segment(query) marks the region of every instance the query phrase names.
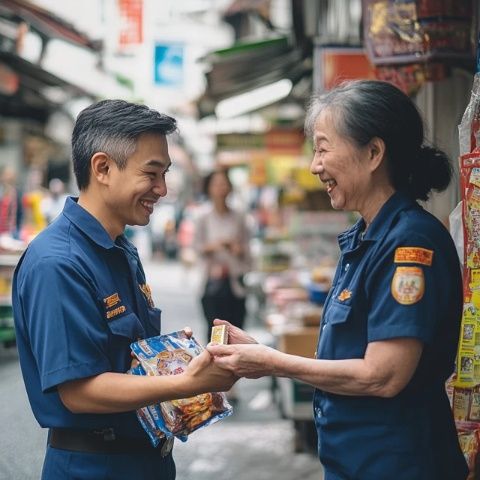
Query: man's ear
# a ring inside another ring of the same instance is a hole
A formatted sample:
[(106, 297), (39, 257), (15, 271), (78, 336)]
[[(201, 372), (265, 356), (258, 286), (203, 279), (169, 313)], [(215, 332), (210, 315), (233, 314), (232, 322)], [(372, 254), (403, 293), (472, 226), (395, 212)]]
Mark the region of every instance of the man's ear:
[(91, 161), (91, 173), (92, 177), (96, 179), (98, 183), (105, 184), (109, 184), (109, 174), (111, 170), (112, 166), (112, 160), (108, 155), (103, 152), (97, 152), (92, 156)]
[(385, 157), (386, 150), (384, 141), (380, 137), (375, 137), (370, 140), (368, 147), (370, 165), (370, 168), (372, 172), (378, 169), (382, 163)]

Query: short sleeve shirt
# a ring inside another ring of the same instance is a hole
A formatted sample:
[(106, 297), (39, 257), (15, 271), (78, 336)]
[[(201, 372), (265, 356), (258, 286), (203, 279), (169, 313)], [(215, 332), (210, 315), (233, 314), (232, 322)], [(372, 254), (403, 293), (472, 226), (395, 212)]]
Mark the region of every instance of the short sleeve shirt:
[(114, 242), (99, 222), (78, 204), (75, 198), (68, 198), (61, 215), (32, 241), (16, 268), (13, 284), (13, 306), (18, 348), (23, 377), (34, 415), (42, 427), (96, 428), (113, 427), (118, 433), (141, 437), (145, 435), (136, 418), (135, 412), (116, 414), (74, 414), (65, 408), (58, 395), (57, 386), (65, 382), (111, 372), (125, 373), (129, 369), (131, 361), (129, 344), (137, 339), (157, 335), (160, 331), (160, 311), (154, 307), (150, 289), (146, 282), (144, 272), (135, 247), (121, 234)]
[[(401, 337), (416, 338), (423, 343), (423, 353), (415, 374), (403, 391), (393, 398), (336, 395), (316, 390), (314, 401), (315, 417), (319, 433), (320, 457), (326, 468), (346, 478), (373, 479), (392, 478), (414, 480), (436, 478), (457, 479), (465, 465), (460, 453), (454, 425), (444, 386), (446, 380), (453, 370), (459, 333), (462, 308), (461, 276), (458, 256), (449, 233), (441, 223), (416, 203), (400, 193), (395, 193), (381, 209), (364, 235), (364, 220), (360, 220), (349, 230), (339, 237), (341, 255), (331, 290), (325, 304), (316, 358), (333, 360), (363, 358), (369, 343)], [(448, 475), (449, 468), (457, 468), (456, 474)], [(444, 477), (434, 476), (440, 471), (448, 474)]]

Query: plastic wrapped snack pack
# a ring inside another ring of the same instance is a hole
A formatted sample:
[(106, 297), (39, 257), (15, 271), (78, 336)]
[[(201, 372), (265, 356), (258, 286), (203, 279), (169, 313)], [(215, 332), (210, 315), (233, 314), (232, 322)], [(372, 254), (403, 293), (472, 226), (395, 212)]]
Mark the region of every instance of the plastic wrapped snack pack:
[[(206, 426), (232, 414), (232, 408), (226, 398), (225, 394), (213, 392), (202, 394), (189, 398), (166, 401), (137, 410), (137, 415), (142, 426), (146, 431), (154, 445), (158, 445), (162, 434), (168, 437), (176, 437), (185, 441), (188, 435), (199, 428)], [(131, 369), (130, 373), (140, 375), (175, 375), (183, 372), (193, 357), (199, 355), (203, 348), (193, 337), (188, 338), (182, 330), (171, 334), (148, 338), (131, 344), (132, 351), (140, 363), (139, 367)]]

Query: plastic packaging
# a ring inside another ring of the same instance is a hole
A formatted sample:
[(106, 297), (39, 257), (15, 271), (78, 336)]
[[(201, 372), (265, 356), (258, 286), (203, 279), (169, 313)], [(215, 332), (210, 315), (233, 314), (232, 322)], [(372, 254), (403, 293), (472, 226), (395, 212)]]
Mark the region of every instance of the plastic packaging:
[[(140, 409), (136, 412), (140, 422), (155, 446), (159, 443), (161, 432), (168, 438), (174, 436), (185, 441), (190, 433), (217, 421), (231, 414), (233, 410), (223, 393), (214, 392), (202, 394), (189, 398), (166, 401)], [(193, 337), (188, 338), (184, 331), (178, 331), (170, 334), (148, 338), (131, 344), (132, 351), (140, 363), (141, 367), (132, 369), (130, 373), (140, 375), (174, 375), (182, 373), (188, 365), (192, 358), (200, 354), (203, 348)]]

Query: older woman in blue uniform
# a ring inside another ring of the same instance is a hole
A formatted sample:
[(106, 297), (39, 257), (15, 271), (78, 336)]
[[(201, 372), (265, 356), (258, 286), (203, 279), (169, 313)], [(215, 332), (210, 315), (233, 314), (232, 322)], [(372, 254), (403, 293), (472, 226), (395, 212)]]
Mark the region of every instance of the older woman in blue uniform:
[(156, 202), (167, 194), (165, 176), (171, 164), (166, 136), (176, 130), (175, 120), (147, 107), (118, 100), (106, 100), (86, 108), (77, 118), (72, 137), (73, 165), (80, 193), (79, 198), (68, 198), (62, 214), (32, 241), (16, 269), (13, 287), (13, 303), (19, 355), (26, 388), (34, 415), (41, 426), (49, 429), (47, 450), (42, 475), (43, 480), (92, 479), (149, 479), (172, 480), (176, 477), (170, 442), (164, 440), (158, 448), (152, 447), (136, 418), (135, 410), (158, 401), (189, 397), (202, 392), (228, 390), (235, 380), (232, 374), (215, 366), (207, 352), (194, 359), (184, 373), (167, 377), (134, 376), (126, 374), (132, 361), (129, 344), (137, 339), (158, 335), (160, 331), (160, 310), (155, 307), (137, 251), (123, 234), (126, 225), (147, 225)]
[(353, 227), (339, 236), (341, 254), (331, 290), (325, 304), (316, 359), (309, 359), (285, 354), (257, 344), (237, 328), (230, 327), (230, 346), (208, 346), (217, 364), (252, 379), (266, 374), (296, 378), (315, 386), (314, 415), (319, 437), (319, 456), (324, 467), (326, 480), (460, 480), (466, 478), (467, 468), (459, 447), (455, 428), (444, 385), (446, 379), (453, 372), (462, 308), (462, 293), (459, 261), (450, 235), (443, 225), (415, 201), (427, 199), (432, 189), (440, 191), (447, 187), (451, 178), (451, 168), (445, 153), (425, 144), (422, 120), (412, 101), (394, 86), (379, 81), (359, 81), (346, 84), (312, 101), (307, 117), (306, 129), (313, 137), (314, 155), (310, 170), (325, 184), (333, 208), (359, 212), (361, 217)]

